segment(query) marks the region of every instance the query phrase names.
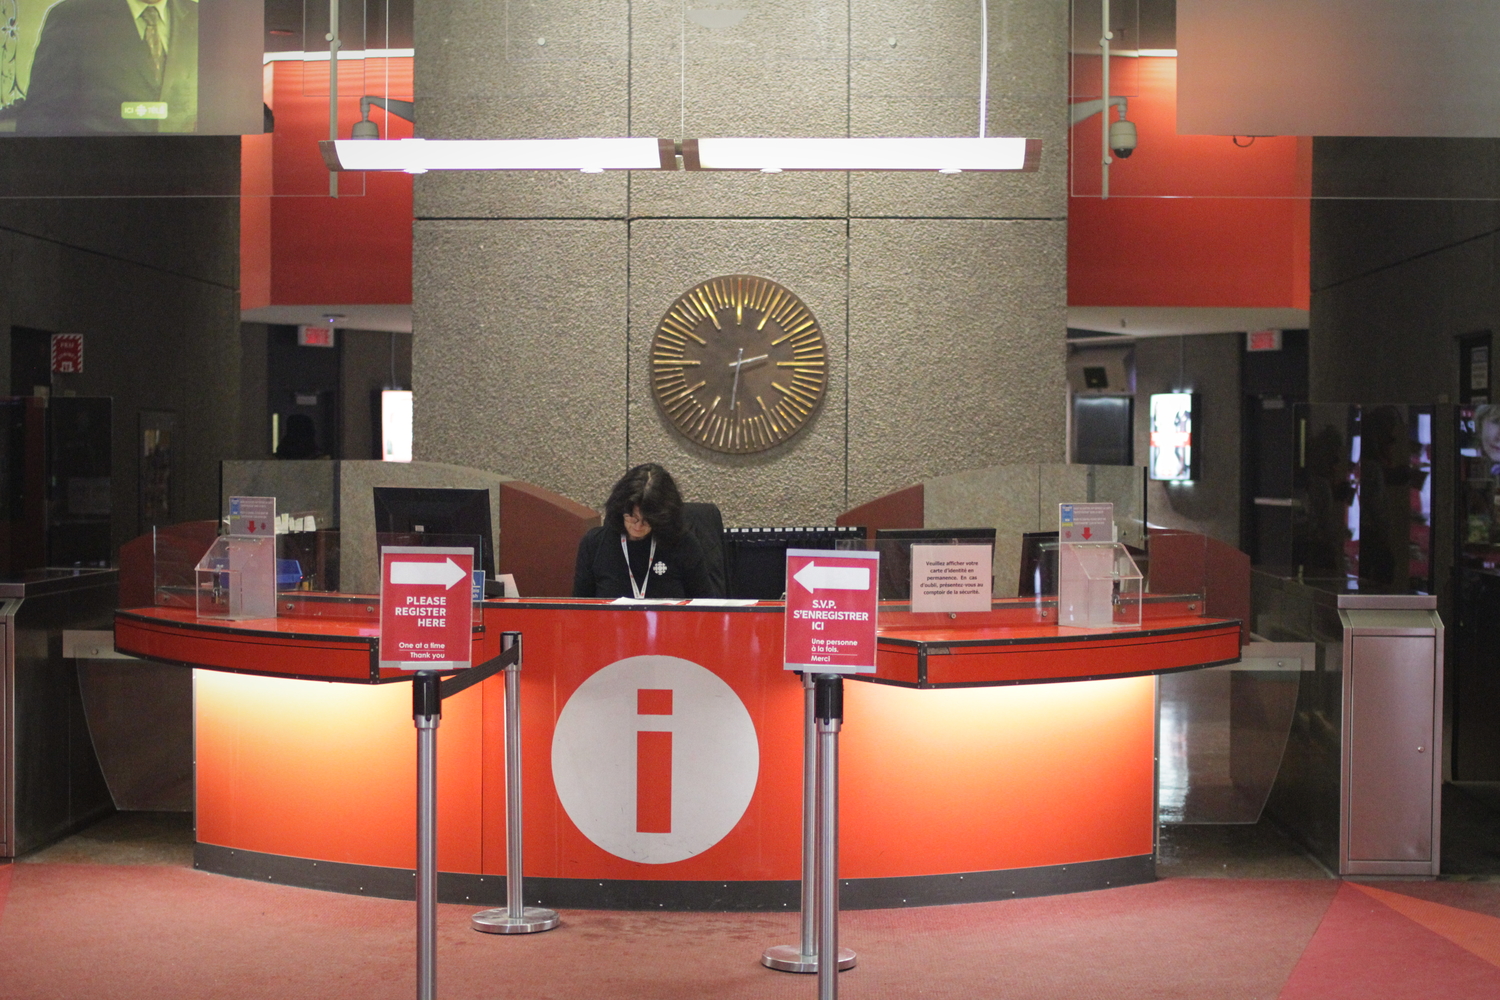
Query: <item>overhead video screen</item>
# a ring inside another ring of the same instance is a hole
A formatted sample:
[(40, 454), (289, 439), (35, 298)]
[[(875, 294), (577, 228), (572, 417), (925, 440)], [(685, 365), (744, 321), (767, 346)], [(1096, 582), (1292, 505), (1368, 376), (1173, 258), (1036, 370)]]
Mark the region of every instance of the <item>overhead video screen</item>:
[(252, 134), (262, 132), (263, 0), (0, 0), (0, 136), (86, 136), (120, 134)]

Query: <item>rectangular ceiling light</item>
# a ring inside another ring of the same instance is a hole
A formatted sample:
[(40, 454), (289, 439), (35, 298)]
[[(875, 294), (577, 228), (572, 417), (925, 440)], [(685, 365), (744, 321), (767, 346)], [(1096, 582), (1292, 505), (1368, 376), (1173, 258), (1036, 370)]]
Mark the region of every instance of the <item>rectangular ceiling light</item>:
[(676, 170), (675, 147), (671, 140), (629, 137), (621, 138), (534, 139), (526, 140), (435, 140), (423, 139), (375, 140), (371, 139), (323, 140), (319, 145), (328, 168), (335, 171), (404, 171), (418, 174), (430, 170), (573, 170), (594, 174), (608, 170)]
[(1032, 171), (1038, 168), (1041, 140), (1007, 137), (980, 138), (942, 137), (871, 138), (706, 138), (684, 140), (682, 147), (683, 163), (688, 170), (756, 170), (767, 172), (824, 170), (831, 171), (935, 171), (946, 173), (969, 171)]

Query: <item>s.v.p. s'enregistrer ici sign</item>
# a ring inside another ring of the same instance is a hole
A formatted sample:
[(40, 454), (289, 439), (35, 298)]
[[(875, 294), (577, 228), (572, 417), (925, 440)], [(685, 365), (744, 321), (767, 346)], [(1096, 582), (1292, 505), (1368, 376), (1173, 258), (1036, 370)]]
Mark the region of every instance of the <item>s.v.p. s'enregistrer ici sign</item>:
[(787, 559), (784, 663), (786, 669), (823, 673), (873, 673), (876, 668), (876, 636), (878, 605), (879, 554), (875, 552), (787, 549)]

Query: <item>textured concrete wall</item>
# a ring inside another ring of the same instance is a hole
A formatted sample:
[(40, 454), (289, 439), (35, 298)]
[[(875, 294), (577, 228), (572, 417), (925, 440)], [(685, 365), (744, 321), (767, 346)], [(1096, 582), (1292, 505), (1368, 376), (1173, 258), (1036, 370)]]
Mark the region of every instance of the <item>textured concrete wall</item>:
[[(1066, 3), (1057, 0), (991, 0), (989, 134), (1026, 135), (1045, 142), (1042, 171), (1025, 175), (709, 175), (683, 172), (594, 175), (422, 175), (416, 184), (414, 350), (418, 458), (497, 468), (595, 506), (627, 465), (655, 459), (674, 471), (689, 498), (718, 502), (728, 524), (828, 523), (850, 506), (931, 476), (1005, 463), (1060, 460), (1064, 450)], [(584, 4), (417, 0), (419, 130), (426, 137), (810, 135), (973, 135), (977, 128), (979, 9), (973, 2), (745, 0), (738, 23), (714, 28), (706, 9), (610, 0)], [(699, 281), (729, 273), (756, 273), (786, 285), (812, 308), (830, 348), (829, 390), (818, 416), (790, 442), (754, 456), (725, 456), (691, 445), (660, 418), (648, 388), (646, 359), (654, 327), (677, 296)]]

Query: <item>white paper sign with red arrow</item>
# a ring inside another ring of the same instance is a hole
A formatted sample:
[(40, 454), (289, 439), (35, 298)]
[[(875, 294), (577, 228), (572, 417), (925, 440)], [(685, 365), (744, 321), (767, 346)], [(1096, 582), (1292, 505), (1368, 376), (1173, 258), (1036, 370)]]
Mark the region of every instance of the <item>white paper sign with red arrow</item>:
[(1097, 542), (1111, 542), (1115, 540), (1114, 533), (1113, 503), (1060, 503), (1059, 541), (1064, 543)]
[(227, 534), (233, 536), (274, 536), (274, 527), (276, 520), (276, 499), (272, 497), (238, 497), (230, 497), (227, 521)]

